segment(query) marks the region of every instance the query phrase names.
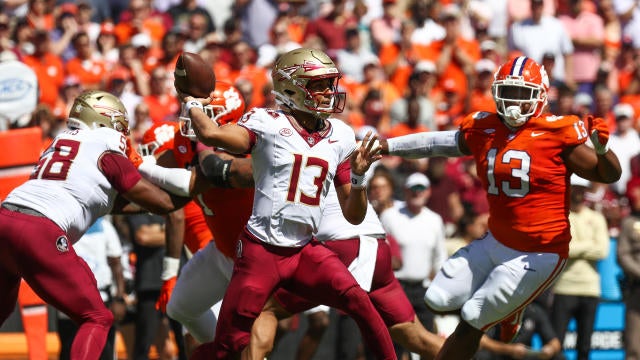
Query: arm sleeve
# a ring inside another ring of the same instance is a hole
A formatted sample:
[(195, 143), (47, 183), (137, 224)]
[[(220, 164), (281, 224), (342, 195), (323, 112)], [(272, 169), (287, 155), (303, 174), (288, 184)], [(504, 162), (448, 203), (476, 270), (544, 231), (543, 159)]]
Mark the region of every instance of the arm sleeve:
[(340, 164), (339, 164), (337, 168), (336, 173), (334, 180), (334, 185), (337, 187), (344, 185), (351, 182), (350, 174), (351, 172), (350, 163), (349, 159), (347, 159)]
[(142, 177), (130, 160), (120, 154), (111, 152), (105, 152), (100, 158), (98, 162), (100, 169), (109, 181), (119, 193), (125, 193), (133, 187)]

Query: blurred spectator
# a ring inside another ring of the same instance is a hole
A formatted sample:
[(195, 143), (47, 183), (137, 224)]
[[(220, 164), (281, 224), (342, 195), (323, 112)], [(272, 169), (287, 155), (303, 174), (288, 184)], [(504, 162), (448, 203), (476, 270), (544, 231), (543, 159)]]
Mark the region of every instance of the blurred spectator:
[(79, 0), (77, 3), (77, 12), (75, 16), (79, 30), (87, 33), (92, 42), (96, 42), (97, 38), (101, 31), (101, 24), (93, 20), (92, 13), (93, 15), (94, 10), (88, 0)]
[(11, 39), (14, 44), (14, 50), (18, 58), (19, 59), (25, 55), (32, 54), (34, 50), (34, 46), (31, 41), (33, 29), (29, 25), (26, 19), (19, 19), (15, 24), (12, 32)]
[(183, 50), (186, 52), (199, 53), (204, 47), (206, 43), (205, 35), (208, 33), (207, 28), (207, 22), (210, 21), (203, 13), (198, 12), (191, 14), (188, 20), (188, 24), (186, 34), (187, 35), (184, 43)]
[(571, 178), (570, 197), (570, 210), (569, 217), (571, 233), (571, 241), (569, 245), (569, 257), (564, 270), (559, 276), (553, 288), (554, 293), (551, 320), (560, 343), (563, 343), (569, 322), (573, 318), (576, 322), (577, 335), (576, 348), (578, 360), (588, 360), (591, 347), (591, 339), (594, 328), (596, 312), (600, 299), (601, 293), (600, 276), (597, 269), (597, 261), (605, 258), (609, 251), (609, 237), (606, 220), (602, 214), (587, 207), (584, 202), (585, 191), (590, 187), (590, 182), (573, 174)]
[(397, 4), (397, 0), (382, 0), (383, 13), (381, 17), (372, 20), (370, 25), (373, 47), (374, 51), (378, 51), (382, 45), (396, 43), (400, 40), (401, 20), (397, 13), (398, 9)]
[(472, 242), (472, 241), (481, 237), (488, 231), (488, 213), (479, 214), (474, 212), (473, 210), (467, 209), (457, 222), (456, 226), (456, 230), (452, 237), (446, 239), (445, 244), (447, 251), (447, 255), (449, 256), (453, 255), (456, 251)]
[(415, 25), (415, 30), (411, 35), (410, 41), (414, 44), (423, 45), (428, 45), (432, 42), (444, 39), (446, 31), (436, 20), (441, 6), (440, 1), (422, 0), (411, 0), (409, 8), (411, 19)]
[(439, 215), (429, 209), (425, 205), (431, 193), (429, 179), (423, 173), (412, 173), (406, 180), (404, 186), (404, 195), (405, 203), (397, 207), (390, 208), (380, 213), (380, 220), (386, 230), (400, 245), (402, 256), (402, 267), (395, 274), (413, 306), (418, 318), (427, 330), (434, 332), (434, 315), (426, 306), (424, 302), (424, 294), (431, 281), (446, 258), (444, 223)]
[(110, 22), (104, 22), (100, 28), (100, 32), (97, 38), (96, 43), (97, 54), (105, 63), (106, 68), (110, 71), (114, 69), (119, 60), (119, 50), (117, 46), (117, 40), (114, 31), (114, 25)]
[(113, 71), (109, 77), (114, 79), (114, 75), (118, 74), (118, 76), (123, 77), (128, 81), (132, 80), (133, 89), (127, 89), (141, 96), (145, 96), (150, 93), (149, 84), (150, 75), (145, 70), (143, 66), (143, 59), (140, 58), (138, 50), (131, 44), (128, 44), (120, 46), (119, 51), (120, 60), (118, 66)]
[(232, 83), (236, 83), (240, 79), (250, 80), (253, 84), (252, 94), (249, 98), (245, 97), (245, 101), (250, 107), (254, 107), (264, 102), (262, 91), (263, 86), (270, 81), (270, 79), (265, 69), (256, 65), (255, 62), (256, 58), (255, 53), (248, 43), (241, 41), (233, 45), (232, 51), (233, 59), (230, 64), (231, 68), (230, 78)]
[(494, 64), (499, 64), (503, 63), (504, 56), (498, 49), (498, 44), (493, 40), (484, 40), (479, 43), (481, 54), (481, 59), (487, 59), (493, 61)]
[[(54, 18), (52, 6), (54, 2), (46, 0), (29, 0), (28, 5), (28, 11), (26, 17), (27, 22), (32, 29), (36, 29), (49, 31), (53, 29), (54, 25)], [(67, 11), (73, 14), (77, 13), (77, 6), (72, 3), (67, 3), (60, 6), (61, 11), (63, 12)]]
[(72, 44), (76, 52), (76, 57), (69, 60), (66, 64), (66, 73), (73, 74), (78, 77), (80, 82), (85, 89), (100, 89), (104, 88), (107, 71), (105, 62), (94, 55), (94, 44), (92, 44), (87, 34), (83, 32), (79, 32), (73, 37)]
[(620, 103), (613, 107), (616, 123), (616, 127), (615, 131), (611, 133), (609, 143), (610, 149), (615, 152), (618, 157), (621, 166), (622, 172), (620, 179), (616, 182), (610, 185), (611, 189), (619, 195), (624, 195), (626, 191), (626, 185), (631, 176), (630, 165), (630, 161), (632, 157), (640, 153), (640, 136), (634, 127), (635, 116), (633, 108), (630, 104)]
[(405, 121), (408, 117), (408, 108), (409, 100), (415, 98), (419, 104), (418, 121), (419, 125), (429, 130), (436, 130), (436, 126), (434, 117), (435, 111), (435, 106), (432, 100), (432, 91), (437, 81), (435, 73), (435, 64), (429, 61), (422, 61), (417, 64), (413, 73), (410, 77), (408, 87), (406, 94), (391, 104), (390, 112), (391, 126), (393, 127)]
[(469, 91), (469, 84), (467, 79), (474, 73), (474, 63), (480, 59), (480, 49), (477, 40), (467, 40), (461, 36), (460, 20), (462, 15), (460, 8), (455, 4), (450, 4), (443, 7), (439, 18), (445, 30), (445, 37), (441, 40), (434, 40), (429, 46), (429, 51), (432, 59), (436, 65), (436, 70), (439, 76), (439, 86), (445, 88), (445, 84), (452, 81), (456, 84), (451, 88), (459, 95), (461, 102), (465, 100)]
[(452, 176), (448, 173), (449, 161), (457, 161), (457, 159), (449, 159), (441, 157), (429, 158), (426, 174), (430, 181), (431, 193), (426, 206), (441, 216), (443, 220), (449, 237), (455, 232), (455, 227), (459, 219), (464, 213), (464, 207), (461, 200), (461, 196), (456, 185), (459, 180), (460, 174)]
[(304, 40), (305, 45), (320, 40), (329, 56), (334, 57), (339, 49), (343, 49), (347, 47), (346, 30), (350, 28), (357, 28), (357, 20), (346, 10), (346, 0), (332, 0), (332, 6), (331, 10), (327, 15), (319, 17), (310, 21), (307, 25)]
[(11, 26), (9, 17), (4, 13), (0, 11), (0, 58), (6, 59), (10, 57), (10, 58), (17, 59), (17, 55), (14, 49), (14, 44), (11, 39)]
[(144, 102), (139, 102), (135, 107), (132, 118), (135, 119), (134, 124), (131, 130), (131, 135), (135, 143), (139, 144), (143, 143), (142, 140), (144, 133), (154, 124), (150, 117), (150, 109), (148, 104)]
[(235, 3), (234, 13), (236, 18), (240, 21), (239, 29), (241, 30), (242, 40), (246, 42), (252, 47), (256, 49), (262, 45), (270, 41), (269, 32), (278, 14), (278, 7), (277, 0), (237, 0)]
[(623, 37), (628, 37), (633, 42), (633, 47), (637, 49), (640, 48), (640, 8), (635, 0), (618, 0), (613, 2), (614, 9), (621, 22)]
[(640, 207), (640, 177), (635, 176), (629, 183), (627, 190), (627, 194), (631, 208), (631, 213), (622, 220), (621, 229), (617, 244), (617, 256), (618, 262), (624, 273), (622, 284), (623, 298), (625, 305), (625, 318), (624, 347), (627, 359), (640, 359), (640, 319)]
[(420, 122), (422, 105), (421, 107), (420, 97), (416, 95), (409, 96), (405, 99), (406, 103), (406, 120), (398, 123), (391, 127), (391, 129), (387, 132), (385, 137), (395, 137), (429, 131), (430, 130)]
[[(460, 165), (463, 171), (456, 182), (458, 185), (458, 191), (460, 195), (460, 199), (465, 209), (468, 209), (478, 214), (484, 214), (489, 212), (489, 205), (485, 188), (477, 172), (477, 166), (472, 157), (468, 157), (460, 160)], [(449, 162), (451, 165), (451, 158)]]
[(568, 13), (559, 16), (559, 18), (572, 41), (574, 49), (572, 57), (573, 64), (570, 68), (571, 72), (567, 71), (566, 78), (577, 85), (577, 91), (588, 93), (592, 93), (594, 84), (599, 67), (602, 60), (601, 51), (604, 44), (605, 36), (603, 19), (598, 15), (587, 9), (585, 3), (589, 0), (571, 0)]
[(232, 69), (228, 62), (224, 61), (223, 58), (224, 53), (223, 42), (217, 33), (211, 33), (206, 36), (205, 41), (205, 47), (201, 53), (204, 60), (211, 64), (216, 75), (216, 80), (229, 83), (232, 81), (231, 76)]
[(180, 0), (179, 3), (172, 6), (167, 10), (173, 21), (173, 27), (182, 30), (187, 30), (191, 25), (191, 19), (193, 15), (198, 14), (202, 16), (205, 20), (204, 27), (204, 33), (216, 32), (216, 27), (213, 19), (207, 9), (199, 5), (196, 0)]
[(497, 68), (496, 63), (489, 59), (480, 59), (475, 65), (475, 81), (473, 81), (473, 88), (471, 91), (469, 103), (469, 108), (467, 112), (483, 111), (490, 112), (496, 112), (496, 107), (492, 92), (493, 74)]
[(84, 89), (81, 84), (78, 77), (74, 75), (67, 75), (65, 78), (58, 92), (58, 98), (56, 99), (56, 103), (52, 110), (54, 116), (59, 120), (65, 123), (74, 101), (77, 96), (79, 96)]
[(614, 131), (616, 126), (615, 117), (612, 110), (613, 108), (615, 98), (615, 94), (612, 90), (605, 86), (598, 86), (594, 92), (594, 106), (593, 115), (604, 118), (609, 126), (610, 131)]
[[(245, 103), (247, 107), (245, 110), (247, 111), (253, 107), (258, 105), (258, 103), (252, 106), (254, 93), (256, 91), (254, 83), (249, 78), (241, 77), (236, 80), (234, 84), (245, 100)], [(270, 83), (266, 82), (265, 86)], [(262, 95), (262, 90), (258, 90), (261, 91), (261, 97)]]
[(21, 60), (27, 65), (34, 70), (38, 78), (39, 93), (39, 97), (38, 101), (47, 105), (52, 109), (55, 107), (58, 96), (58, 90), (62, 85), (64, 78), (64, 69), (62, 61), (58, 56), (51, 52), (51, 46), (49, 34), (46, 30), (34, 30), (33, 37), (34, 51), (32, 55), (27, 55)]
[(52, 41), (51, 51), (62, 58), (65, 62), (76, 56), (76, 51), (71, 44), (73, 38), (80, 30), (75, 14), (68, 12), (60, 12), (55, 19), (55, 28), (50, 31), (51, 43)]
[(601, 0), (597, 2), (598, 9), (598, 13), (603, 20), (604, 26), (604, 36), (603, 61), (611, 65), (616, 59), (619, 53), (621, 45), (622, 33), (621, 25), (613, 4), (615, 0)]
[[(487, 33), (489, 37), (497, 42), (502, 44), (507, 37), (508, 25), (513, 19), (509, 19), (508, 8), (509, 0), (477, 0), (471, 2), (476, 2), (481, 4), (490, 9), (490, 17), (488, 22)], [(493, 60), (498, 64), (502, 63), (503, 60)]]
[(167, 30), (172, 28), (171, 23), (171, 18), (167, 15), (162, 15), (154, 12), (150, 4), (149, 0), (130, 0), (128, 8), (121, 16), (114, 29), (119, 44), (125, 44), (129, 42), (133, 36), (139, 33), (146, 33), (152, 39), (152, 46), (159, 46), (162, 38)]
[(379, 63), (378, 57), (372, 51), (362, 49), (361, 44), (362, 42), (360, 32), (354, 28), (346, 29), (346, 47), (336, 51), (336, 58), (340, 66), (343, 76), (348, 77), (357, 82), (363, 82), (363, 69), (366, 64), (372, 63)]
[(566, 115), (573, 114), (574, 110), (575, 103), (576, 97), (576, 92), (571, 88), (563, 84), (558, 88), (553, 101), (549, 101), (549, 105), (552, 113), (559, 115)]
[(414, 70), (414, 66), (422, 60), (428, 59), (429, 54), (429, 50), (428, 46), (421, 44), (414, 44), (411, 40), (415, 31), (415, 24), (408, 20), (404, 20), (401, 25), (400, 38), (397, 42), (384, 44), (380, 47), (379, 55), (380, 61), (386, 75), (389, 80), (396, 88), (399, 93), (404, 93), (407, 88), (409, 78)]
[(563, 81), (573, 87), (572, 79), (566, 75), (573, 73), (571, 55), (575, 51), (570, 37), (561, 22), (553, 16), (548, 15), (544, 15), (543, 10), (544, 1), (540, 0), (531, 0), (531, 17), (514, 23), (511, 25), (508, 36), (508, 46), (510, 51), (519, 51), (526, 56), (530, 57), (536, 61), (542, 64), (543, 56), (546, 52), (554, 54), (555, 60), (555, 65), (552, 71), (548, 70), (549, 75), (558, 80)]
[(461, 93), (456, 80), (449, 78), (442, 83), (443, 96), (436, 104), (435, 122), (437, 126), (437, 130), (450, 130), (457, 127), (458, 123), (466, 113), (466, 102), (469, 101), (469, 97), (465, 93)]
[(586, 116), (587, 116), (592, 114), (593, 100), (592, 96), (588, 93), (580, 92), (575, 95), (573, 103), (573, 114), (574, 114), (586, 120)]
[[(508, 14), (510, 23), (522, 21), (532, 16), (532, 10), (530, 6), (529, 6), (532, 0), (507, 0), (508, 8)], [(556, 12), (556, 1), (552, 0), (545, 0), (541, 2), (543, 7), (541, 12), (546, 16), (555, 16)]]
[(542, 63), (541, 63), (548, 75), (549, 81), (549, 88), (547, 92), (548, 101), (552, 105), (558, 101), (559, 91), (561, 88), (566, 87), (568, 88), (575, 94), (576, 89), (570, 84), (568, 84), (564, 81), (557, 78), (553, 75), (555, 71), (557, 64), (556, 59), (556, 55), (550, 52), (545, 52), (542, 56)]
[(352, 101), (355, 106), (362, 106), (364, 100), (367, 94), (372, 94), (372, 90), (378, 91), (380, 103), (377, 104), (382, 106), (376, 109), (380, 111), (378, 122), (375, 125), (365, 119), (365, 123), (376, 127), (379, 133), (386, 133), (390, 127), (389, 110), (392, 103), (398, 99), (400, 95), (394, 86), (387, 80), (379, 63), (376, 60), (365, 65), (363, 69), (363, 79), (361, 83), (356, 83), (355, 87), (350, 94)]
[(271, 68), (278, 56), (294, 49), (301, 47), (301, 45), (297, 42), (292, 40), (288, 28), (288, 19), (285, 17), (279, 17), (275, 22), (271, 30), (271, 42), (261, 45), (258, 50), (258, 54), (257, 65), (266, 68)]
[(180, 105), (177, 99), (172, 92), (172, 84), (168, 82), (167, 71), (162, 67), (157, 67), (151, 71), (150, 86), (150, 94), (144, 97), (143, 96), (143, 101), (148, 105), (150, 118), (153, 123), (164, 121), (176, 121), (180, 109)]

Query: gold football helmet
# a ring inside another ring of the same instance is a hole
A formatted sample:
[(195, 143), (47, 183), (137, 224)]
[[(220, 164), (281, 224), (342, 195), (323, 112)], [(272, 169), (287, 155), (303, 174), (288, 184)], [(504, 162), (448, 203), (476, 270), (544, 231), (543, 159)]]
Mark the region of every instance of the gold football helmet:
[(129, 122), (126, 110), (121, 101), (115, 96), (108, 92), (96, 90), (90, 90), (82, 93), (75, 100), (69, 114), (68, 126), (72, 128), (89, 129), (93, 129), (101, 127), (109, 127), (128, 136), (129, 133)]
[[(341, 74), (330, 57), (321, 50), (306, 48), (298, 48), (280, 56), (272, 70), (273, 90), (278, 104), (294, 109), (314, 114), (326, 119), (330, 113), (340, 113), (344, 109), (346, 94), (338, 91), (338, 84)], [(314, 98), (314, 94), (307, 89), (308, 82), (323, 79), (329, 79), (333, 80), (330, 91), (321, 94), (331, 99), (328, 103), (319, 104)]]

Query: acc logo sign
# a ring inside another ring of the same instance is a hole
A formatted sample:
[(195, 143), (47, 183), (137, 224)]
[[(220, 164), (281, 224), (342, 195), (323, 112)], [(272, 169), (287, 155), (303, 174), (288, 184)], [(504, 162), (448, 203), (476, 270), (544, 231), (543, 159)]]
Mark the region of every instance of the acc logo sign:
[(282, 128), (280, 131), (280, 135), (287, 137), (292, 135), (292, 133), (291, 129), (287, 128)]
[(20, 99), (28, 95), (26, 94), (32, 89), (32, 84), (22, 79), (16, 78), (8, 78), (0, 81), (0, 101), (10, 101)]
[(58, 251), (63, 252), (67, 252), (69, 249), (69, 243), (66, 237), (65, 236), (61, 236), (57, 238), (56, 243), (56, 247)]

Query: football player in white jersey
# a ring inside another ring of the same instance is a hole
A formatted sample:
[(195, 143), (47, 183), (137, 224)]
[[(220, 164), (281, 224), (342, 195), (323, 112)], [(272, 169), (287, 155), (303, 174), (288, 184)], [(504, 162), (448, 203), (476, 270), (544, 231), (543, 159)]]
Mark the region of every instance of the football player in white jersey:
[(302, 48), (286, 53), (279, 58), (272, 72), (274, 91), (280, 110), (256, 108), (243, 116), (239, 123), (218, 127), (202, 110), (208, 100), (184, 97), (185, 107), (199, 140), (206, 145), (219, 147), (234, 153), (251, 153), (255, 187), (253, 212), (238, 243), (234, 271), (223, 302), (214, 342), (199, 346), (192, 358), (226, 358), (239, 354), (249, 341), (252, 324), (273, 291), (285, 282), (296, 292), (342, 310), (354, 318), (360, 327), (368, 347), (381, 359), (394, 359), (395, 353), (388, 331), (367, 295), (335, 254), (312, 238), (321, 218), (326, 196), (330, 186), (335, 186), (344, 217), (351, 223), (360, 224), (365, 217), (367, 205), (364, 174), (372, 163), (380, 158), (374, 136), (367, 135), (360, 147), (356, 147), (354, 133), (348, 125), (328, 116), (343, 109), (345, 97), (337, 88), (341, 74), (327, 55), (319, 50)]
[[(68, 128), (56, 137), (51, 145), (43, 154), (27, 182), (13, 190), (3, 202), (0, 211), (0, 242), (3, 248), (0, 254), (0, 325), (4, 322), (14, 309), (21, 277), (25, 280), (42, 299), (66, 314), (80, 326), (71, 348), (71, 359), (98, 359), (113, 321), (113, 315), (105, 306), (96, 285), (96, 281), (87, 265), (74, 251), (72, 244), (78, 240), (96, 219), (114, 210), (119, 210), (127, 201), (134, 202), (145, 209), (157, 213), (167, 213), (183, 205), (189, 199), (172, 196), (141, 177), (131, 161), (127, 158), (129, 125), (125, 108), (117, 97), (102, 91), (86, 91), (76, 98), (69, 115)], [(125, 201), (117, 201), (120, 194)]]

